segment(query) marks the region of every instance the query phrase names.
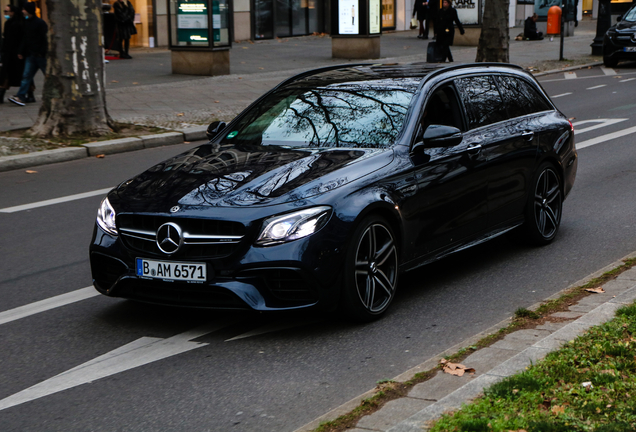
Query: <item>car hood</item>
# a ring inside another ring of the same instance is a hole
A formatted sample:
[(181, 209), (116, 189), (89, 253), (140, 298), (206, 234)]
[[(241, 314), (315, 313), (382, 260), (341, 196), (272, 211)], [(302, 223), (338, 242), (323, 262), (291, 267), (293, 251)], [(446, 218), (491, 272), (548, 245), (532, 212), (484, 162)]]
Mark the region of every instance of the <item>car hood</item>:
[(239, 147), (208, 144), (193, 149), (157, 165), (138, 176), (121, 184), (115, 191), (123, 211), (165, 212), (173, 206), (204, 206), (227, 207), (281, 204), (304, 199), (330, 191), (371, 173), (391, 162), (393, 158), (393, 149), (293, 149), (277, 147), (244, 146)]

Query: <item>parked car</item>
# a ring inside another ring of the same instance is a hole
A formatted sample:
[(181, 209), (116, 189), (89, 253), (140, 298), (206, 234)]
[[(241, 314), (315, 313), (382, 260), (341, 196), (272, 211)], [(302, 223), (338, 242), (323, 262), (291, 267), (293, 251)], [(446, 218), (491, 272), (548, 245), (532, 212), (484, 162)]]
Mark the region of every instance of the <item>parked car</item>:
[(360, 321), (372, 320), (384, 314), (394, 298), (400, 274), (513, 230), (533, 244), (544, 245), (555, 240), (562, 216), (562, 204), (573, 185), (578, 165), (572, 124), (552, 103), (535, 79), (519, 67), (499, 64), (478, 64), (443, 67), (423, 63), (406, 65), (350, 65), (317, 69), (288, 79), (256, 101), (227, 125), (214, 121), (208, 130), (211, 141), (157, 165), (111, 190), (100, 206), (89, 254), (94, 285), (103, 294), (159, 304), (263, 311), (339, 307), (347, 316)]
[(632, 6), (625, 15), (618, 17), (617, 24), (609, 28), (604, 36), (603, 45), (603, 62), (606, 67), (615, 67), (622, 60), (636, 60), (636, 6)]

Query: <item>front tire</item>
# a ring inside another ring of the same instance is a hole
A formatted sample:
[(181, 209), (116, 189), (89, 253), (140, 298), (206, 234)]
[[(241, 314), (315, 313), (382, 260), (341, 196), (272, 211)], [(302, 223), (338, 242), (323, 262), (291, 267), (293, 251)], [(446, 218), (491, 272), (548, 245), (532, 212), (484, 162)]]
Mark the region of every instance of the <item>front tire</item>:
[(563, 200), (561, 180), (553, 165), (549, 163), (544, 163), (540, 167), (533, 180), (532, 187), (526, 206), (525, 217), (525, 224), (521, 227), (524, 239), (530, 243), (536, 245), (546, 245), (552, 242), (556, 236), (559, 228), (562, 214), (562, 206)]
[(359, 322), (368, 322), (379, 318), (385, 313), (394, 298), (397, 286), (398, 274), (398, 249), (393, 232), (389, 224), (383, 219), (379, 217), (367, 217), (357, 226), (346, 254), (342, 292), (341, 308), (347, 318)]

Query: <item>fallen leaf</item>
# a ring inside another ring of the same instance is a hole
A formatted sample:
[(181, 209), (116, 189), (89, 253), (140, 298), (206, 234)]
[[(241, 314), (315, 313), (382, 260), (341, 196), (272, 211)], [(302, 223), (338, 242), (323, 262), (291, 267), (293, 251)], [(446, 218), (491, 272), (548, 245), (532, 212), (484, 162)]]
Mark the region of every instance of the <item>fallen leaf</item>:
[(443, 359), (439, 362), (444, 366), (442, 368), (443, 372), (456, 376), (462, 377), (464, 373), (475, 374), (475, 368), (468, 368), (461, 364), (452, 363), (445, 359)]
[(220, 101), (216, 100), (215, 99), (214, 103), (220, 103)]
[(26, 173), (30, 174), (37, 173), (37, 171), (33, 170), (26, 170)]
[(615, 376), (615, 371), (613, 370), (601, 370), (600, 373), (603, 374), (609, 374), (613, 376)]
[(177, 116), (184, 116), (184, 113), (178, 113)]
[(184, 141), (184, 144), (190, 144), (190, 142), (188, 141)]
[(241, 47), (244, 49), (248, 49), (248, 47)]
[(589, 288), (585, 290), (585, 291), (593, 293), (605, 293), (605, 290), (601, 287), (597, 288)]
[(564, 414), (565, 410), (565, 407), (557, 405), (553, 406), (552, 405), (551, 412), (556, 415), (563, 414)]
[(135, 85), (140, 84), (138, 82), (134, 82), (131, 84)]
[(117, 83), (120, 81), (115, 80), (112, 80), (111, 83)]
[(100, 154), (96, 155), (96, 158), (104, 158), (105, 156), (105, 154)]
[(264, 68), (262, 67), (260, 67), (257, 69), (264, 70)]

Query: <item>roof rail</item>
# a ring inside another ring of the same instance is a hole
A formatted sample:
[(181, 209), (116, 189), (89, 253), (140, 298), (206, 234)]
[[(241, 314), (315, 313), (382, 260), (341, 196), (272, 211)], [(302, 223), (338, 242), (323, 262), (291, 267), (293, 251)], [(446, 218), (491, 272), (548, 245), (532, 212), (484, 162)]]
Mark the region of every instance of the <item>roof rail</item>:
[(283, 86), (295, 81), (299, 80), (303, 78), (332, 70), (361, 66), (370, 66), (378, 63), (352, 63), (350, 64), (342, 64), (322, 67), (303, 72), (293, 76), (283, 81), (274, 87), (272, 90), (275, 90)]
[(433, 72), (426, 77), (430, 78), (442, 73), (448, 72), (450, 70), (455, 70), (468, 68), (473, 67), (510, 67), (518, 69), (524, 71), (523, 67), (515, 64), (508, 63), (486, 62), (474, 62), (472, 63), (458, 64), (442, 68)]

